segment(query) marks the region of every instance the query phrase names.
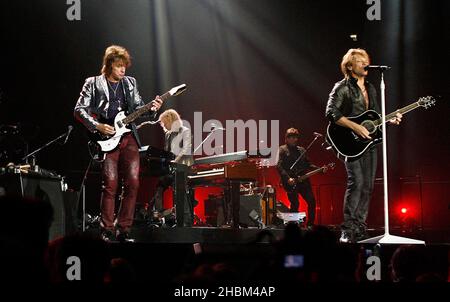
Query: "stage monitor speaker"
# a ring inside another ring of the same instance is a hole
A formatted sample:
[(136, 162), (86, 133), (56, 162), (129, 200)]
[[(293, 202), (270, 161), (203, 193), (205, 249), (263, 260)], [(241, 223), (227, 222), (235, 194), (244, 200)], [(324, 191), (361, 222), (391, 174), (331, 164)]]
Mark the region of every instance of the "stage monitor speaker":
[[(254, 194), (252, 195), (241, 195), (240, 198), (239, 223), (243, 226), (250, 227), (259, 227), (258, 222), (256, 222), (249, 217), (250, 213), (254, 210), (259, 218), (262, 219), (262, 209), (261, 205), (262, 201), (262, 198), (260, 194)], [(208, 199), (205, 200), (205, 218), (207, 223), (212, 226), (216, 226), (221, 227), (226, 221), (225, 208), (223, 196), (218, 196), (210, 195)], [(232, 215), (230, 210), (228, 215)]]
[(240, 195), (240, 204), (239, 219), (240, 219), (239, 223), (244, 226), (253, 227), (258, 227), (260, 224), (249, 217), (250, 212), (255, 211), (260, 221), (262, 218), (262, 212), (261, 201), (262, 197), (261, 194), (254, 194), (250, 195)]
[[(1, 176), (0, 186), (6, 195), (15, 195), (49, 201), (53, 208), (53, 220), (49, 232), (49, 240), (65, 235), (65, 216), (64, 201), (62, 189), (62, 183), (61, 179), (36, 176), (29, 176), (21, 173), (9, 174), (9, 173)], [(18, 222), (20, 224), (20, 218)]]

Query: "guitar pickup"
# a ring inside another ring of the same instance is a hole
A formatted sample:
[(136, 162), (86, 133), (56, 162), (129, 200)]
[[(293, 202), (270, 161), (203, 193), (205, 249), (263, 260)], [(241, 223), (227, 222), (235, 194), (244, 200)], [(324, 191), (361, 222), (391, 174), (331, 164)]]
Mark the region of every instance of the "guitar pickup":
[(122, 121), (118, 121), (117, 124), (121, 129), (123, 126), (123, 125)]

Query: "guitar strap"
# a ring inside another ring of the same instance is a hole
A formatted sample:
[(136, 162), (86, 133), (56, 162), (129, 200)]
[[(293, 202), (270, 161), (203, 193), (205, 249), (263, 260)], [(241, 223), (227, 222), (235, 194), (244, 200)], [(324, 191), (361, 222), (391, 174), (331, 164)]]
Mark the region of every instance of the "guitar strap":
[(123, 82), (122, 80), (124, 92), (125, 98), (124, 102), (127, 109), (126, 115), (127, 113), (127, 115), (131, 113), (133, 109), (131, 106), (132, 102), (131, 101), (131, 96), (130, 92), (129, 79), (126, 77), (124, 77)]

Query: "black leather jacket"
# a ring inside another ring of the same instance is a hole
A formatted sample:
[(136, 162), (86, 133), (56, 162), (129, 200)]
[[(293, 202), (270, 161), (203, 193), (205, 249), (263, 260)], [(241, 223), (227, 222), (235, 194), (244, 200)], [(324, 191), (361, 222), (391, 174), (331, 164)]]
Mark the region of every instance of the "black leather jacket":
[[(109, 95), (106, 77), (102, 75), (100, 76), (90, 77), (86, 79), (79, 97), (74, 109), (74, 117), (78, 120), (91, 132), (96, 132), (96, 126), (102, 121), (110, 120), (115, 117), (108, 117), (109, 99)], [(126, 76), (123, 79), (123, 90), (124, 88), (125, 101), (127, 105), (126, 111), (126, 115), (130, 114), (144, 105), (144, 103), (138, 91), (136, 79), (132, 77)], [(135, 124), (133, 122), (131, 126), (133, 134), (135, 137), (139, 146), (141, 146)], [(150, 115), (150, 113), (145, 116), (152, 119), (156, 119), (157, 112), (155, 112)]]
[[(329, 95), (328, 102), (326, 108), (326, 116), (330, 121), (334, 123), (342, 117), (356, 116), (366, 111), (364, 96), (357, 84), (357, 79), (350, 77), (337, 82)], [(375, 87), (367, 81), (365, 81), (365, 86), (368, 92), (369, 102), (369, 109), (374, 110), (380, 114), (380, 110), (377, 101), (377, 93)]]

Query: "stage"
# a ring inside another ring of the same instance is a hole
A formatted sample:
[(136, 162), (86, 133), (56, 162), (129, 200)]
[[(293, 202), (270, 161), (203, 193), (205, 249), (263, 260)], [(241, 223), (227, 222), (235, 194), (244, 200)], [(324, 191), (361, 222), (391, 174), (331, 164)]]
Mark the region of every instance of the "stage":
[[(355, 283), (449, 281), (450, 213), (450, 111), (449, 60), (444, 60), (450, 50), (449, 0), (373, 1), (351, 0), (347, 1), (137, 0), (7, 1), (2, 1), (2, 53), (4, 75), (0, 83), (0, 185), (1, 213), (0, 259), (4, 259), (3, 275), (13, 282), (29, 285), (37, 280), (61, 283), (77, 280), (98, 283), (141, 282), (156, 290), (160, 283), (246, 281), (298, 284), (326, 281)], [(366, 236), (366, 226), (370, 238), (383, 235), (385, 228), (394, 236), (424, 241), (413, 245), (347, 243)], [(131, 238), (135, 241), (118, 243), (116, 236), (122, 239)], [(295, 284), (296, 299), (304, 298)], [(286, 219), (286, 213), (305, 216)]]
[[(208, 244), (221, 244), (238, 245), (252, 243), (256, 242), (261, 243), (266, 243), (270, 240), (275, 241), (280, 240), (284, 238), (284, 231), (283, 227), (269, 227), (261, 229), (255, 228), (245, 228), (235, 229), (231, 228), (209, 227), (134, 227), (131, 232), (132, 237), (139, 243), (186, 244), (193, 244), (197, 243)], [(428, 245), (450, 245), (450, 230), (422, 230), (412, 231), (397, 229), (390, 231), (394, 235), (422, 240)], [(378, 236), (383, 234), (383, 229), (369, 229), (368, 231), (370, 236)], [(325, 226), (339, 238), (340, 232), (339, 226)]]

